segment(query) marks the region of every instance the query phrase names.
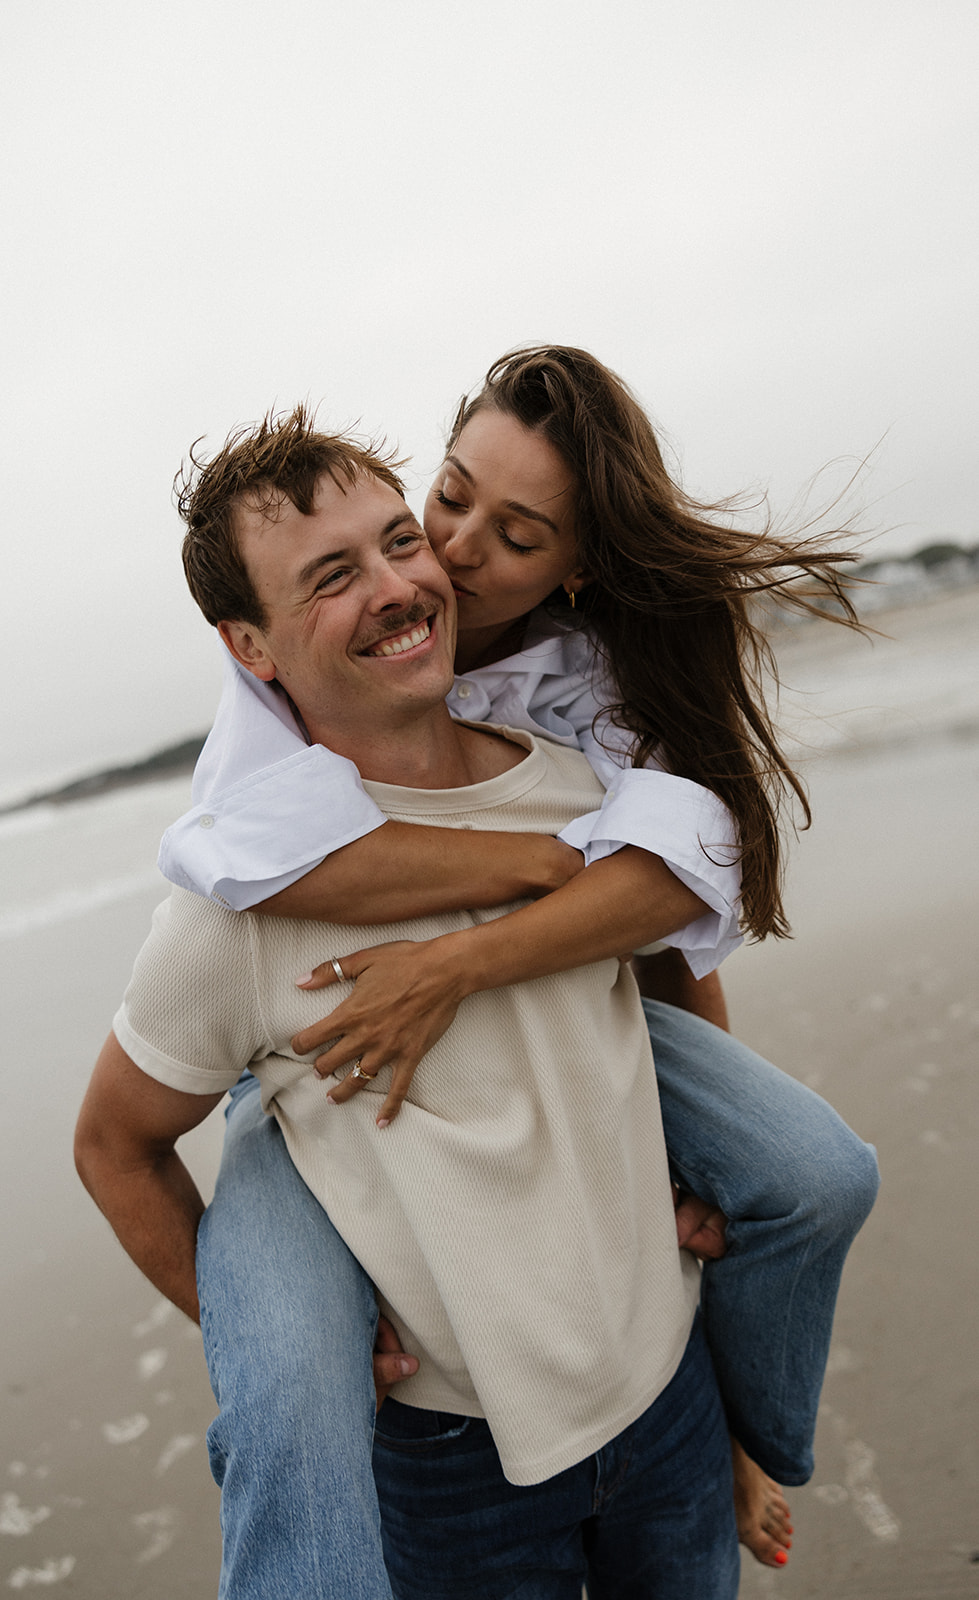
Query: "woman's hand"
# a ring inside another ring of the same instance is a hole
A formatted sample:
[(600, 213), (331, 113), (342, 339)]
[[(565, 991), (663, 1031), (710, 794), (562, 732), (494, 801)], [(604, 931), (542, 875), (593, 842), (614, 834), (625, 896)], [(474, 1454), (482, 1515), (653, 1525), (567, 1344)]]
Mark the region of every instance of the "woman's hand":
[[(299, 1055), (330, 1044), (316, 1060), (316, 1070), (323, 1076), (357, 1065), (368, 1078), (390, 1064), (394, 1077), (376, 1123), (384, 1128), (399, 1112), (420, 1059), (448, 1029), (463, 998), (472, 993), (526, 981), (609, 958), (669, 935), (706, 911), (706, 904), (675, 877), (661, 859), (629, 845), (591, 866), (554, 893), (510, 913), (423, 942), (399, 941), (344, 955), (338, 962), (344, 981), (356, 980), (354, 991), (325, 1020), (297, 1034), (291, 1043)], [(340, 981), (330, 959), (298, 982), (298, 988), (315, 989)], [(348, 1076), (329, 1094), (330, 1101), (341, 1104), (363, 1087), (363, 1076)]]
[[(354, 981), (354, 989), (328, 1017), (297, 1034), (291, 1044), (300, 1055), (333, 1041), (315, 1060), (315, 1070), (324, 1077), (359, 1063), (361, 1076), (348, 1075), (327, 1096), (333, 1104), (343, 1104), (364, 1087), (364, 1081), (389, 1065), (393, 1070), (391, 1085), (377, 1118), (377, 1127), (386, 1127), (398, 1114), (420, 1060), (449, 1027), (468, 989), (450, 956), (451, 939), (443, 937), (437, 940), (393, 942), (343, 956), (339, 963), (345, 981)], [(297, 983), (309, 991), (340, 982), (331, 960), (325, 962)]]

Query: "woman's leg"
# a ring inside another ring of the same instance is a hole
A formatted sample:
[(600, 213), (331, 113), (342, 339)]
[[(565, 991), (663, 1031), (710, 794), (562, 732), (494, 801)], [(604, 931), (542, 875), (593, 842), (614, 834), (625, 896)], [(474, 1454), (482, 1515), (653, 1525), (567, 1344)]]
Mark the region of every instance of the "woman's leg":
[(782, 1484), (806, 1483), (813, 1470), (812, 1444), (841, 1272), (849, 1246), (872, 1207), (879, 1181), (875, 1155), (821, 1098), (768, 1063), (731, 1036), (692, 1015), (654, 1001), (643, 1000), (659, 1082), (666, 1143), (674, 1173), (681, 1185), (720, 1207), (729, 1219), (725, 1258), (705, 1264), (702, 1301), (705, 1329), (731, 1431), (762, 1469)]
[(214, 1198), (200, 1225), (197, 1262), (205, 1352), (219, 1413), (207, 1435), (213, 1475), (222, 1489), (223, 1562), (219, 1594), (228, 1600), (392, 1600), (381, 1552), (379, 1519), (371, 1466), (374, 1400), (371, 1360), (376, 1310), (371, 1284), (294, 1168), (276, 1121), (262, 1113), (258, 1082), (247, 1074), (232, 1091), (223, 1157)]

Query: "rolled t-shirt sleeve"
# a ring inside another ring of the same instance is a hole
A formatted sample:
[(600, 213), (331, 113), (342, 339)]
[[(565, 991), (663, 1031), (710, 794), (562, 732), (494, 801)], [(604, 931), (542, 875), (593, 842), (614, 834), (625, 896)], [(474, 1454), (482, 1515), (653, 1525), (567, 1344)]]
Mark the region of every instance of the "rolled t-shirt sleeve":
[(112, 1024), (120, 1045), (143, 1072), (171, 1088), (191, 1094), (218, 1093), (231, 1087), (248, 1064), (267, 1055), (269, 1046), (253, 979), (250, 918), (240, 918), (186, 891), (175, 889), (169, 899), (156, 909), (149, 937), (139, 954), (121, 1006)]
[(740, 854), (733, 818), (724, 803), (705, 787), (663, 771), (647, 768), (619, 769), (612, 779), (601, 809), (578, 818), (563, 831), (560, 838), (583, 852), (587, 865), (630, 843), (662, 858), (673, 873), (711, 908), (703, 916), (664, 940), (682, 951), (695, 977), (707, 976), (740, 944)]
[(300, 879), (326, 856), (381, 826), (387, 819), (363, 788), (355, 764), (320, 745), (304, 748), (212, 795), (183, 815), (163, 836), (159, 856), (160, 871), (175, 885), (215, 900), (234, 910), (247, 909)]

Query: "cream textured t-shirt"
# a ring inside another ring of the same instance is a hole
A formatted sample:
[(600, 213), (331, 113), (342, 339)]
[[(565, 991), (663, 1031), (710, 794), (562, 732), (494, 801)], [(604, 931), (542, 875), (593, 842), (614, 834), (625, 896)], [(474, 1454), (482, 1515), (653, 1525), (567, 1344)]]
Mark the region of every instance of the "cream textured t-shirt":
[[(330, 1084), (291, 1051), (290, 1038), (344, 999), (347, 986), (309, 993), (295, 989), (295, 979), (321, 961), (393, 938), (425, 939), (501, 915), (501, 910), (452, 913), (379, 927), (344, 927), (231, 912), (179, 888), (157, 913), (114, 1027), (121, 1045), (147, 1074), (179, 1090), (200, 1094), (229, 1087), (246, 1065), (261, 1079), (264, 1106), (276, 1114), (297, 1167), (373, 1280), (383, 1307), (421, 1367), (398, 1387), (398, 1400), (420, 1407), (487, 1417), (508, 1479), (520, 1485), (544, 1480), (602, 1447), (639, 1416), (670, 1381), (682, 1357), (697, 1302), (699, 1269), (677, 1246), (652, 1057), (635, 983), (616, 959), (468, 998), (416, 1072), (409, 1100), (389, 1129), (374, 1126), (388, 1072), (342, 1108), (326, 1104)], [(600, 802), (601, 787), (580, 752), (515, 733), (530, 754), (501, 776), (468, 788), (431, 791), (369, 783), (368, 790), (386, 814), (418, 823), (555, 833)]]

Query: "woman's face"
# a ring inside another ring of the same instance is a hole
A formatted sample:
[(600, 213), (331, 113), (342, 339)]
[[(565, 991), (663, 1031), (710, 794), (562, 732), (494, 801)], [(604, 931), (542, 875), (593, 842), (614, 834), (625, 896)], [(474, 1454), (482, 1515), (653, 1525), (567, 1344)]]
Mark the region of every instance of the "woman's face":
[(489, 408), (479, 412), (467, 423), (438, 473), (425, 503), (424, 520), (426, 532), (457, 596), (460, 634), (479, 633), (486, 644), (544, 600), (559, 584), (578, 589), (584, 580), (577, 554), (573, 522), (574, 481), (568, 469), (551, 443), (510, 416)]

